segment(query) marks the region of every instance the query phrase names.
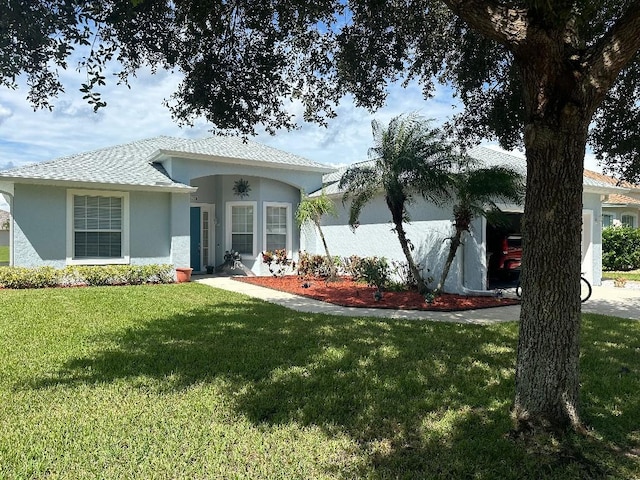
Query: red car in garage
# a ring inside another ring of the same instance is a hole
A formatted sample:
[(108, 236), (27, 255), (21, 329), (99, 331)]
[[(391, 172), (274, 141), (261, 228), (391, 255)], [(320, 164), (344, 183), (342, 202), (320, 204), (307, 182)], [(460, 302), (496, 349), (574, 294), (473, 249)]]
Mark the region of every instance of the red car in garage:
[(522, 256), (522, 239), (521, 235), (510, 235), (503, 238), (502, 242), (501, 249), (496, 256), (497, 257), (495, 266), (497, 270), (505, 274), (509, 275), (510, 273), (520, 269)]

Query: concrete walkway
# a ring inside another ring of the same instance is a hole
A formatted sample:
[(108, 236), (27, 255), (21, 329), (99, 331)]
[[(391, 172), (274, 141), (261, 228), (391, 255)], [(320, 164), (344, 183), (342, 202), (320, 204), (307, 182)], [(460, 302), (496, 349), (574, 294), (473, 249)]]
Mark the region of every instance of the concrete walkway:
[[(319, 313), (348, 316), (363, 316), (405, 319), (428, 319), (436, 321), (475, 324), (487, 324), (518, 320), (520, 312), (520, 305), (454, 312), (446, 312), (343, 307), (304, 297), (270, 289), (234, 280), (228, 277), (196, 277), (195, 281), (206, 285), (243, 294), (292, 309), (303, 312)], [(593, 287), (592, 297), (582, 305), (583, 312), (596, 313), (640, 320), (640, 290), (635, 289), (606, 287)]]

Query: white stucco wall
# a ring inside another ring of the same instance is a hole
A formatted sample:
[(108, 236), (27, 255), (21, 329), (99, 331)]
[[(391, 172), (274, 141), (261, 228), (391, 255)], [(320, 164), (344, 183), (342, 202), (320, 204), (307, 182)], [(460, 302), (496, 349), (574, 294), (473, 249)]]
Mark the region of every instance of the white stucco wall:
[[(601, 222), (602, 216), (602, 212), (601, 195), (594, 193), (583, 193), (583, 220), (589, 223), (583, 224), (583, 229), (590, 229), (591, 245), (582, 245), (582, 268), (588, 280), (594, 285), (601, 285), (602, 279), (602, 226)], [(583, 239), (586, 238), (583, 231)]]
[[(397, 235), (393, 229), (390, 213), (381, 195), (364, 208), (360, 217), (360, 226), (353, 232), (347, 224), (349, 203), (343, 206), (339, 198), (334, 198), (339, 214), (338, 218), (325, 218), (322, 227), (331, 255), (345, 257), (356, 255), (363, 257), (373, 256), (384, 257), (388, 260), (406, 263)], [(439, 208), (422, 200), (409, 207), (411, 222), (404, 225), (407, 235), (414, 247), (413, 258), (423, 269), (423, 278), (432, 279), (430, 286), (435, 287), (440, 278), (448, 252), (449, 244), (447, 240), (453, 233), (450, 208)], [(449, 292), (461, 292), (461, 285), (471, 289), (486, 289), (486, 267), (482, 220), (478, 220), (473, 223), (472, 234), (464, 239), (464, 246), (460, 248), (445, 284), (445, 290)], [(316, 230), (308, 224), (302, 231), (301, 248), (310, 253), (324, 254), (322, 243)], [(460, 268), (464, 262), (464, 269)]]
[[(385, 257), (389, 260), (406, 261), (397, 237), (390, 222), (391, 217), (383, 198), (379, 196), (362, 210), (360, 225), (354, 232), (347, 225), (349, 204), (343, 206), (340, 197), (333, 198), (340, 213), (338, 218), (324, 218), (323, 231), (331, 254), (343, 257), (352, 255)], [(414, 245), (414, 260), (429, 270), (424, 274), (425, 278), (433, 277), (435, 283), (439, 280), (447, 253), (449, 244), (446, 239), (452, 235), (452, 212), (450, 207), (440, 208), (419, 199), (409, 210), (411, 222), (405, 226), (407, 236)], [(461, 286), (474, 290), (484, 290), (487, 286), (486, 237), (486, 223), (484, 219), (477, 219), (473, 222), (471, 235), (467, 235), (445, 284), (445, 290), (449, 292), (461, 292)], [(593, 285), (600, 285), (602, 277), (602, 237), (601, 226), (598, 222), (602, 215), (600, 194), (584, 193), (583, 198), (583, 217), (590, 222), (584, 226), (589, 230), (589, 244), (583, 246), (583, 268)], [(324, 249), (315, 228), (308, 224), (302, 231), (301, 249), (311, 253), (324, 254)]]

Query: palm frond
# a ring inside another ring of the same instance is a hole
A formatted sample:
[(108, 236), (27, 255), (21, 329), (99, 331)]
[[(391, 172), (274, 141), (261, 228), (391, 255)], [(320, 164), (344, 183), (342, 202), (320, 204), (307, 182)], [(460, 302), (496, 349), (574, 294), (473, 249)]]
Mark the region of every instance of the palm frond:
[(349, 225), (353, 227), (358, 221), (362, 209), (380, 190), (382, 186), (379, 172), (374, 168), (367, 166), (356, 166), (349, 167), (339, 182), (339, 188), (345, 190), (342, 200), (344, 205), (351, 197), (352, 199), (350, 210)]
[(345, 191), (343, 202), (347, 200), (350, 195), (354, 195), (366, 190), (372, 190), (377, 191), (382, 187), (379, 174), (376, 169), (368, 166), (363, 166), (355, 165), (348, 168), (340, 180), (338, 187)]
[(498, 219), (499, 208), (496, 202), (504, 202), (521, 203), (524, 197), (524, 183), (522, 177), (517, 172), (505, 167), (474, 168), (471, 161), (460, 170), (451, 174), (450, 182), (452, 194), (456, 197), (454, 211), (462, 211), (474, 217), (484, 216), (488, 218)]
[(296, 220), (299, 226), (300, 226), (309, 221), (314, 223), (319, 224), (321, 218), (326, 215), (337, 216), (337, 209), (333, 201), (322, 191), (321, 195), (316, 197), (306, 197), (302, 199), (296, 211)]

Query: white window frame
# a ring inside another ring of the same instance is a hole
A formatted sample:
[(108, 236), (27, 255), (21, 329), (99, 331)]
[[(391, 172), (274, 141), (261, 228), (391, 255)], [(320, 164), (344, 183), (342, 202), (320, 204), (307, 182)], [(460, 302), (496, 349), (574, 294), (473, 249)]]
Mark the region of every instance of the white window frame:
[[(92, 190), (67, 189), (67, 213), (66, 264), (69, 265), (96, 265), (129, 264), (130, 262), (129, 192), (117, 191)], [(118, 197), (122, 199), (122, 204), (121, 257), (105, 258), (74, 258), (74, 196), (89, 196), (112, 197)]]
[[(252, 258), (256, 258), (258, 254), (257, 249), (258, 226), (257, 221), (257, 201), (234, 201), (226, 203), (225, 228), (226, 245), (225, 250), (229, 252), (232, 248), (232, 208), (238, 206), (253, 206), (253, 230)], [(240, 254), (244, 256), (248, 254)]]
[(620, 221), (622, 225), (626, 225), (623, 221), (623, 217), (631, 217), (633, 218), (633, 222), (634, 224), (632, 228), (638, 228), (638, 218), (637, 214), (629, 212), (625, 212), (620, 215)]
[[(611, 213), (603, 213), (602, 216), (602, 227), (605, 228), (609, 227), (614, 225), (615, 215)], [(605, 217), (609, 217), (610, 219), (609, 225), (607, 226), (605, 226)]]
[(291, 203), (281, 202), (263, 202), (263, 249), (266, 250), (267, 246), (267, 207), (282, 207), (286, 208), (286, 247), (287, 254), (290, 258), (292, 254), (292, 207)]

